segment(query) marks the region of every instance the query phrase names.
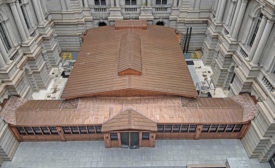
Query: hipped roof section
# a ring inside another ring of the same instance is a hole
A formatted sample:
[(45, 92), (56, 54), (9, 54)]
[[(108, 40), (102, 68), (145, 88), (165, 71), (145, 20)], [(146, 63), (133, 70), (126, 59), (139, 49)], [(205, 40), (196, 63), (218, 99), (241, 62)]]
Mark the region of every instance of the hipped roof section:
[[(116, 116), (121, 112), (130, 109), (151, 120), (156, 123), (181, 123), (210, 124), (219, 123), (217, 124), (241, 123), (248, 122), (253, 119), (257, 109), (253, 101), (249, 95), (241, 95), (230, 98), (200, 98), (192, 100), (178, 97), (100, 97), (82, 98), (68, 101), (56, 100), (30, 100), (26, 102), (21, 100), (20, 98), (11, 98), (0, 113), (2, 118), (7, 122), (14, 125), (31, 126), (58, 126), (89, 125), (102, 124)], [(14, 104), (20, 106), (17, 108), (13, 108)]]
[[(82, 97), (99, 96), (168, 96), (182, 96), (190, 98), (194, 98), (198, 96), (189, 71), (180, 47), (175, 33), (175, 29), (171, 28), (152, 25), (148, 25), (143, 21), (120, 21), (118, 25), (117, 21), (115, 25), (89, 29), (81, 48), (76, 62), (69, 78), (66, 86), (62, 95), (62, 99), (70, 99)], [(127, 47), (131, 48), (131, 51), (128, 51)]]

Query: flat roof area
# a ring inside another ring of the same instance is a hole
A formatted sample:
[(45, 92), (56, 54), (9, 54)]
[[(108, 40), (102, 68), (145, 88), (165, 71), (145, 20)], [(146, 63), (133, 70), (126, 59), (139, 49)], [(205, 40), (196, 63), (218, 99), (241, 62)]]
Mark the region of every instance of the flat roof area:
[(257, 159), (249, 159), (240, 141), (241, 140), (229, 139), (213, 139), (209, 140), (157, 140), (155, 148), (143, 148), (135, 149), (115, 148), (109, 149), (104, 147), (104, 141), (98, 141), (50, 142), (24, 142), (20, 143), (19, 147), (12, 161), (5, 161), (1, 168), (20, 168), (24, 167), (33, 168), (43, 167), (48, 168), (64, 168), (79, 167), (83, 168), (98, 167), (105, 168), (110, 167), (120, 168), (125, 167), (146, 168), (172, 168), (185, 168), (187, 164), (223, 164), (228, 160), (232, 168), (270, 168), (269, 163), (259, 163)]

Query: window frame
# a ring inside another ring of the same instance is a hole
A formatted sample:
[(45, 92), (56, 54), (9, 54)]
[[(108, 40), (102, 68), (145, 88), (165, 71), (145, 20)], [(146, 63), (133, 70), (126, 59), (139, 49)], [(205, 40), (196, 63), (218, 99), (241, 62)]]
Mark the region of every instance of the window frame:
[[(155, 5), (167, 5), (168, 3), (168, 1), (166, 0), (155, 0)], [(160, 3), (157, 2), (160, 1)], [(164, 4), (164, 2), (165, 2), (165, 3)]]
[[(225, 130), (225, 132), (233, 132), (235, 125), (236, 124), (228, 124)], [(231, 128), (230, 130), (228, 129)]]
[(116, 132), (111, 132), (109, 136), (110, 136), (110, 140), (113, 141), (118, 141), (118, 133)]
[(210, 124), (203, 124), (202, 131), (200, 132), (204, 133), (208, 133), (210, 128)]
[[(137, 0), (125, 0), (125, 6), (136, 6), (137, 4)], [(129, 1), (129, 4), (127, 4), (127, 1)], [(132, 3), (135, 2), (134, 4)]]
[(56, 126), (50, 126), (47, 128), (49, 128), (51, 135), (58, 135), (59, 134), (57, 129)]
[[(16, 127), (17, 133), (20, 135), (27, 135), (26, 131), (25, 131), (24, 127)], [(22, 131), (22, 132), (21, 133), (21, 131)]]
[[(33, 130), (32, 127), (25, 126), (24, 129), (28, 136), (29, 135), (35, 135)], [(29, 131), (30, 131), (30, 132), (29, 133)]]
[[(189, 132), (189, 124), (183, 124), (181, 125), (181, 130), (180, 130), (181, 133), (186, 133)], [(187, 130), (185, 131), (185, 129)], [(184, 128), (184, 129), (183, 129)], [(184, 130), (184, 131), (183, 131)]]
[(164, 127), (164, 132), (167, 133), (171, 133), (172, 131), (172, 124), (165, 124)]
[[(190, 124), (189, 127), (188, 131), (189, 133), (193, 133), (196, 132), (197, 128), (197, 124)], [(193, 129), (194, 129), (194, 130), (193, 131)]]
[[(106, 6), (107, 4), (106, 5), (106, 0), (94, 0), (95, 7), (96, 6)], [(98, 1), (98, 4), (95, 2)]]
[[(35, 135), (43, 135), (42, 130), (41, 131), (40, 127), (32, 127), (33, 130)], [(37, 131), (38, 131), (38, 132), (37, 133)]]
[(179, 133), (180, 131), (180, 129), (181, 125), (179, 124), (173, 124), (172, 127), (172, 132), (175, 133)]
[[(142, 132), (142, 140), (150, 140), (150, 132)], [(148, 135), (147, 136), (147, 134), (148, 134)]]
[[(158, 124), (157, 127), (157, 132), (159, 133), (163, 133), (164, 131), (164, 125), (162, 124)], [(160, 128), (161, 128), (161, 129), (160, 130)]]
[(1, 39), (4, 45), (5, 50), (6, 48), (6, 52), (9, 52), (11, 49), (12, 48), (11, 43), (9, 40), (8, 35), (6, 31), (5, 26), (3, 22), (0, 22), (0, 41)]

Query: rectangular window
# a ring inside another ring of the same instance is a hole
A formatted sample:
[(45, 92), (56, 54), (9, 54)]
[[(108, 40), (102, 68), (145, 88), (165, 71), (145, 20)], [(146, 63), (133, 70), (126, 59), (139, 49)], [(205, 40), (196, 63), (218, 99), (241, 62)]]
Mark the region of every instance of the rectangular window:
[(81, 126), (79, 127), (80, 133), (81, 134), (87, 134), (87, 130), (86, 126)]
[(235, 127), (234, 132), (240, 132), (243, 125), (241, 124), (237, 124)]
[(90, 134), (94, 134), (95, 133), (95, 129), (94, 126), (87, 126), (88, 130), (89, 135)]
[(149, 140), (149, 137), (150, 133), (148, 132), (142, 132), (142, 140)]
[(210, 132), (216, 132), (218, 127), (218, 125), (214, 124), (212, 124), (210, 130)]
[(78, 127), (74, 126), (71, 126), (72, 135), (73, 134), (79, 134), (79, 132)]
[(226, 129), (226, 132), (232, 132), (235, 125), (236, 124), (229, 124)]
[(180, 130), (180, 125), (173, 125), (173, 132), (179, 132)]
[(172, 128), (172, 125), (165, 125), (165, 130), (163, 131), (167, 132), (171, 132)]
[(71, 132), (70, 127), (64, 126), (65, 127), (62, 127), (64, 135), (65, 134), (71, 134)]
[(44, 135), (50, 135), (50, 131), (49, 131), (48, 127), (40, 127)]
[(101, 133), (101, 126), (96, 126), (96, 133)]
[(58, 133), (56, 127), (49, 127), (50, 131), (52, 135), (57, 135)]
[(189, 125), (185, 125), (187, 124), (183, 125), (182, 124), (181, 132), (187, 132), (188, 130)]
[(31, 127), (24, 127), (25, 130), (28, 135), (34, 135), (34, 133)]
[(2, 40), (4, 44), (4, 46), (7, 52), (11, 49), (11, 46), (9, 42), (5, 31), (4, 30), (3, 25), (2, 24), (4, 23), (0, 23), (0, 40)]
[(165, 126), (161, 125), (157, 125), (157, 132), (163, 132), (163, 127)]
[(210, 125), (203, 125), (202, 132), (208, 132), (209, 128), (210, 128)]
[(111, 141), (115, 141), (118, 140), (118, 136), (117, 133), (110, 133), (110, 137)]
[(156, 5), (167, 5), (167, 0), (156, 0)]
[(136, 5), (136, 0), (125, 0), (125, 5)]
[(26, 135), (26, 134), (25, 130), (21, 127), (16, 127), (17, 130), (20, 135)]
[(197, 125), (190, 125), (189, 132), (196, 132)]
[(224, 132), (226, 127), (226, 124), (220, 124), (218, 130), (218, 132)]
[(28, 20), (26, 12), (24, 8), (22, 7), (24, 6), (21, 6), (21, 10), (23, 15), (23, 17), (25, 21), (27, 28), (30, 29), (30, 27), (29, 20)]
[(39, 127), (32, 127), (34, 131), (35, 134), (38, 135), (42, 135), (42, 132)]
[(95, 1), (95, 5), (101, 6), (105, 6), (106, 4), (106, 0), (95, 0), (94, 3)]

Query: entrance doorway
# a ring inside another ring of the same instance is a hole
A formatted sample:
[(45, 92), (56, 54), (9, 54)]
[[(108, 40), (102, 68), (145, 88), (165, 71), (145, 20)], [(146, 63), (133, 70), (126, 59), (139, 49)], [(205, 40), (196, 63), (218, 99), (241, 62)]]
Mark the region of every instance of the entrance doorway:
[(120, 133), (121, 139), (121, 147), (135, 149), (139, 147), (139, 132), (122, 132)]

